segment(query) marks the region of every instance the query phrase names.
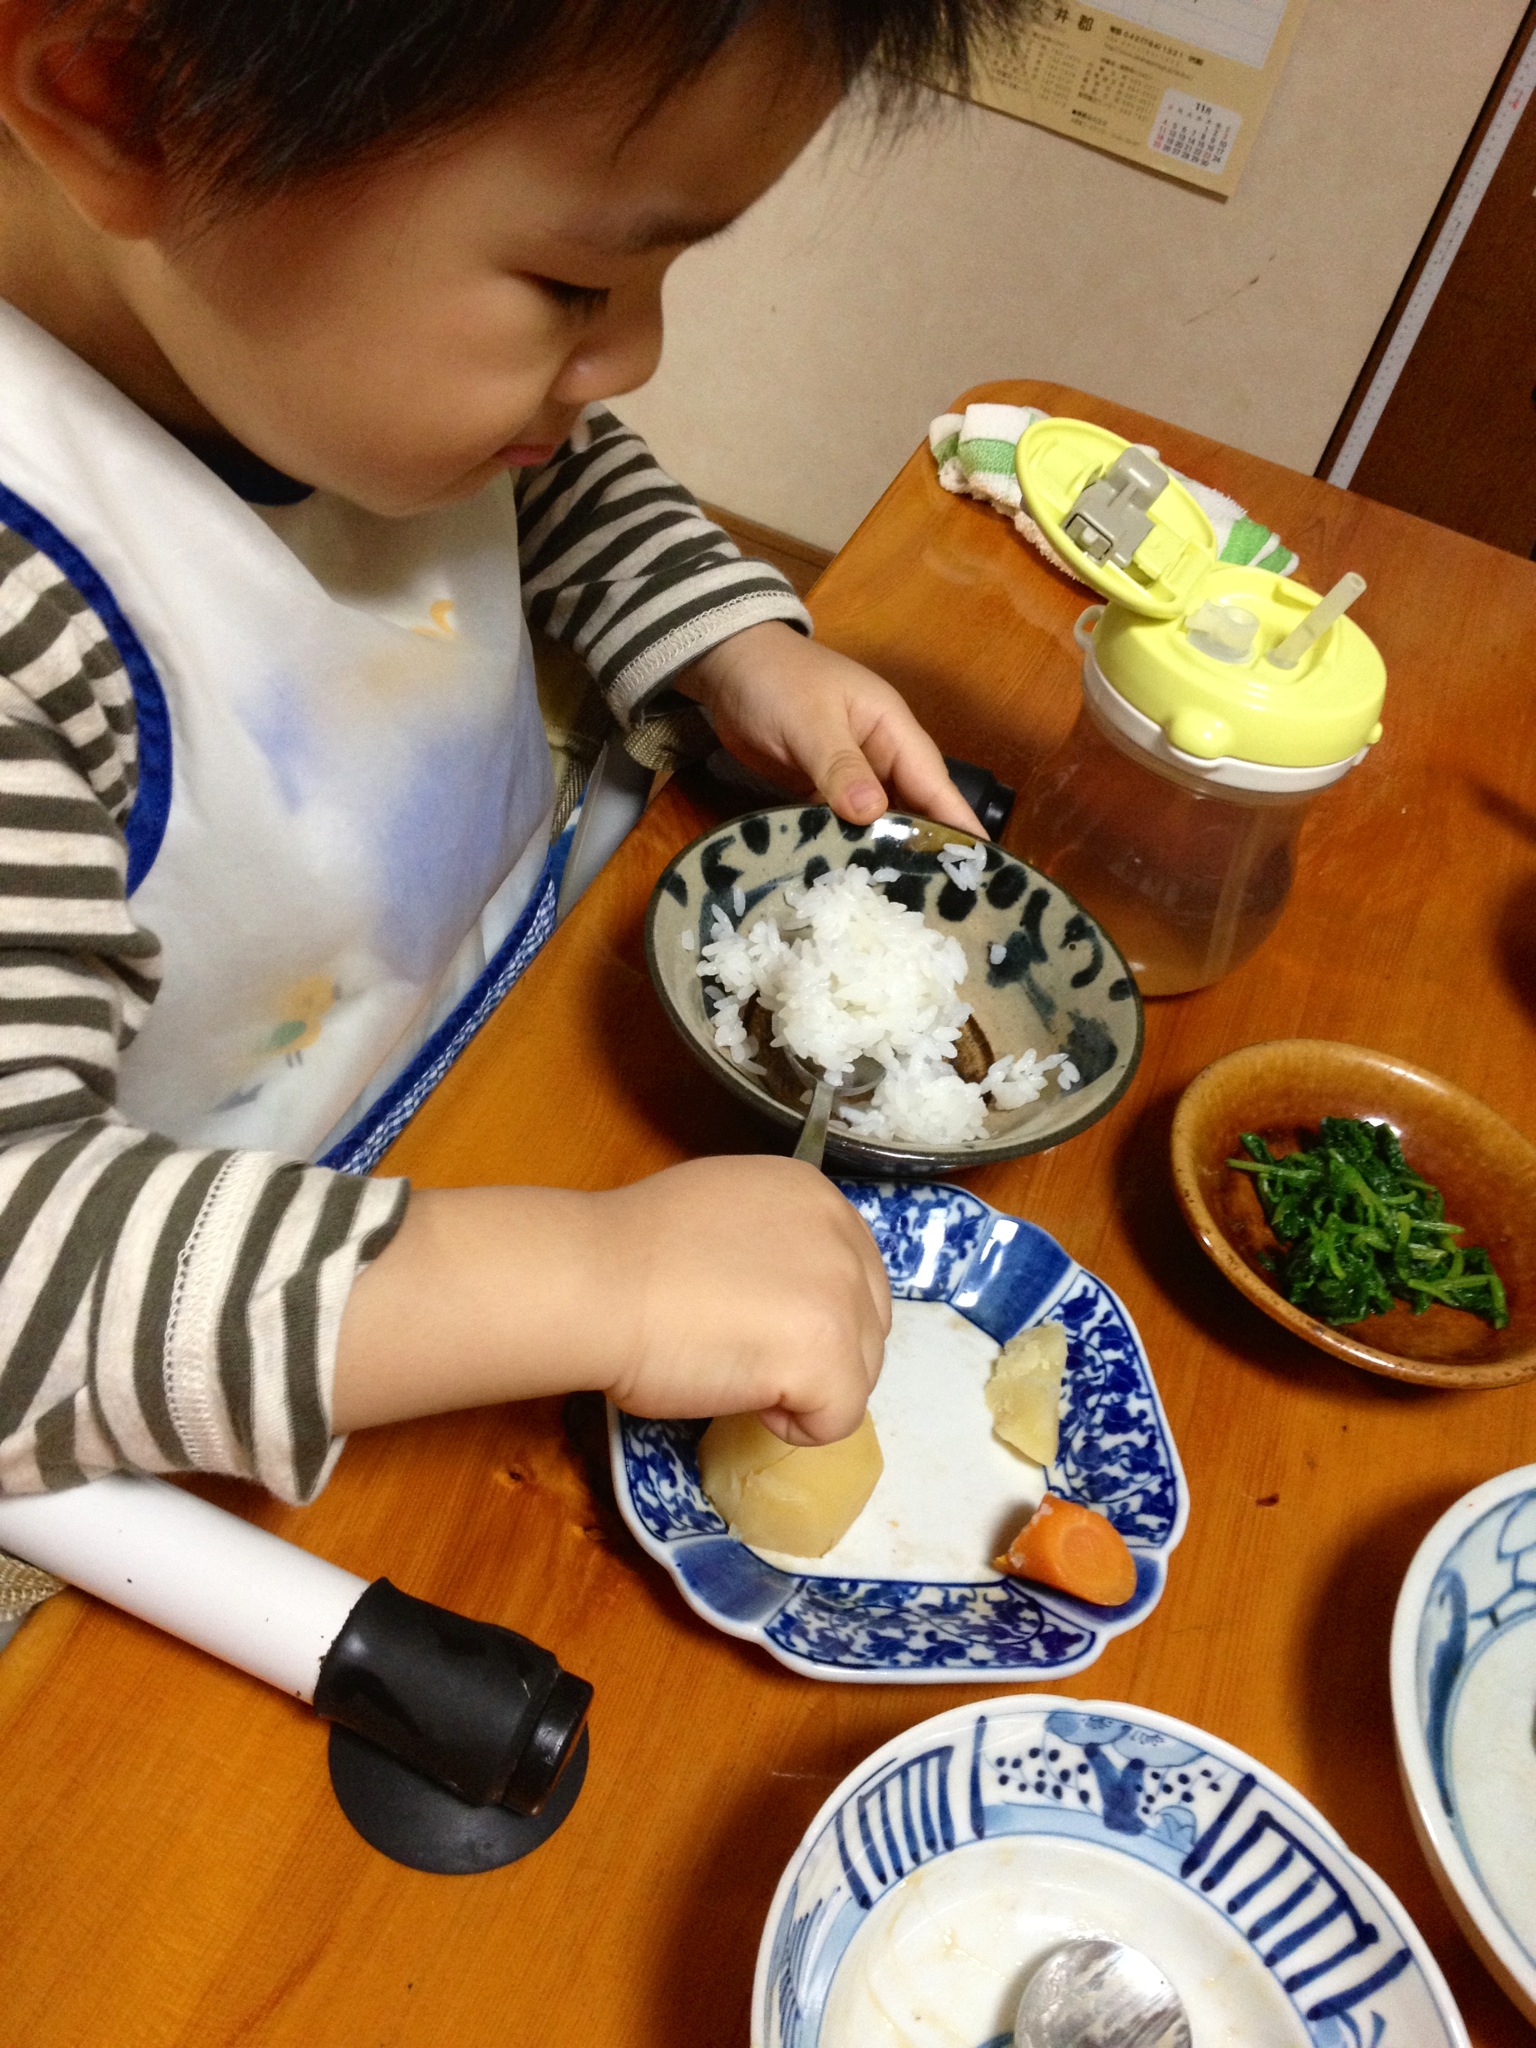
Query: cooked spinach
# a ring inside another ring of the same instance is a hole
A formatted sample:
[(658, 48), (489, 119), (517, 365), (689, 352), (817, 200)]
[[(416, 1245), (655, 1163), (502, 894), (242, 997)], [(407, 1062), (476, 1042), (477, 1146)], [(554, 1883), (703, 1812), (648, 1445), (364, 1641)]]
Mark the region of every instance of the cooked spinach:
[(1458, 1245), (1463, 1229), (1446, 1219), (1442, 1194), (1406, 1164), (1397, 1135), (1384, 1123), (1324, 1117), (1315, 1142), (1279, 1158), (1257, 1133), (1239, 1134), (1248, 1159), (1229, 1159), (1228, 1166), (1254, 1176), (1267, 1220), (1281, 1246), (1281, 1257), (1266, 1260), (1288, 1301), (1332, 1325), (1352, 1323), (1388, 1309), (1396, 1297), (1421, 1314), (1433, 1300), (1471, 1311), (1501, 1329), (1509, 1320), (1504, 1289), (1486, 1249)]

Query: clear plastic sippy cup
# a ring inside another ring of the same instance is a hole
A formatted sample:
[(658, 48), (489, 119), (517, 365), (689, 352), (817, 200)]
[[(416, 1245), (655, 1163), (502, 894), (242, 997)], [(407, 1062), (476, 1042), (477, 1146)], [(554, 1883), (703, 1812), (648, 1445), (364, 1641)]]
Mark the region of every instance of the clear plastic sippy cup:
[(1215, 532), (1197, 501), (1145, 451), (1085, 422), (1049, 418), (1032, 425), (1018, 444), (1017, 465), (1026, 504), (1052, 546), (1106, 601), (1085, 610), (1074, 631), (1083, 652), (1081, 711), (1067, 741), (1039, 767), (1021, 795), (1015, 835), (1026, 857), (1077, 897), (1115, 938), (1146, 996), (1173, 994), (1210, 984), (1250, 955), (1278, 922), (1291, 886), (1297, 837), (1314, 794), (1355, 767), (1378, 737), (1386, 674), (1378, 650), (1344, 610), (1365, 585), (1351, 575), (1324, 598), (1273, 571), (1218, 562)]

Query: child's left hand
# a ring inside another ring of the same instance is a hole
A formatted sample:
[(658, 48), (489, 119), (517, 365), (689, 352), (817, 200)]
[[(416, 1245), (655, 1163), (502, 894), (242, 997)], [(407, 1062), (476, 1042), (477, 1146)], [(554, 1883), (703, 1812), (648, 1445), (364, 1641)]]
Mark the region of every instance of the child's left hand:
[(888, 794), (911, 811), (985, 838), (984, 829), (948, 775), (941, 753), (897, 691), (873, 672), (777, 621), (750, 627), (718, 645), (676, 678), (676, 687), (705, 707), (724, 746), (747, 766), (779, 783), (811, 786), (842, 818), (868, 825), (887, 809)]

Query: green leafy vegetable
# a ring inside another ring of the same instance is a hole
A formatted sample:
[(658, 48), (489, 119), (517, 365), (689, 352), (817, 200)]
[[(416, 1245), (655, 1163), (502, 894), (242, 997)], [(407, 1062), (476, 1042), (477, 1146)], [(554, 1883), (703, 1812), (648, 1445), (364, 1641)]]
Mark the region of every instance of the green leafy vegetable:
[(1267, 1220), (1282, 1248), (1282, 1258), (1268, 1261), (1288, 1301), (1333, 1325), (1352, 1323), (1388, 1309), (1396, 1297), (1421, 1314), (1433, 1300), (1471, 1311), (1501, 1329), (1509, 1320), (1504, 1289), (1486, 1249), (1458, 1245), (1463, 1229), (1446, 1219), (1442, 1194), (1407, 1165), (1395, 1133), (1384, 1123), (1324, 1117), (1315, 1144), (1278, 1159), (1259, 1135), (1244, 1132), (1239, 1138), (1250, 1158), (1228, 1160), (1229, 1167), (1254, 1176)]

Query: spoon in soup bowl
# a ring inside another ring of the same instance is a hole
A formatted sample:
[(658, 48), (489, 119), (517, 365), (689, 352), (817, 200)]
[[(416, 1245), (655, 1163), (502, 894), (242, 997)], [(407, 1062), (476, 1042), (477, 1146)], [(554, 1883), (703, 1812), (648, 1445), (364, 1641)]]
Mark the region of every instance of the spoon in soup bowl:
[(1073, 1939), (1052, 1950), (1034, 1970), (1020, 1999), (1013, 2036), (1014, 2048), (1192, 2048), (1186, 2011), (1177, 1993), (1152, 1960), (1138, 1950), (1106, 1937)]

